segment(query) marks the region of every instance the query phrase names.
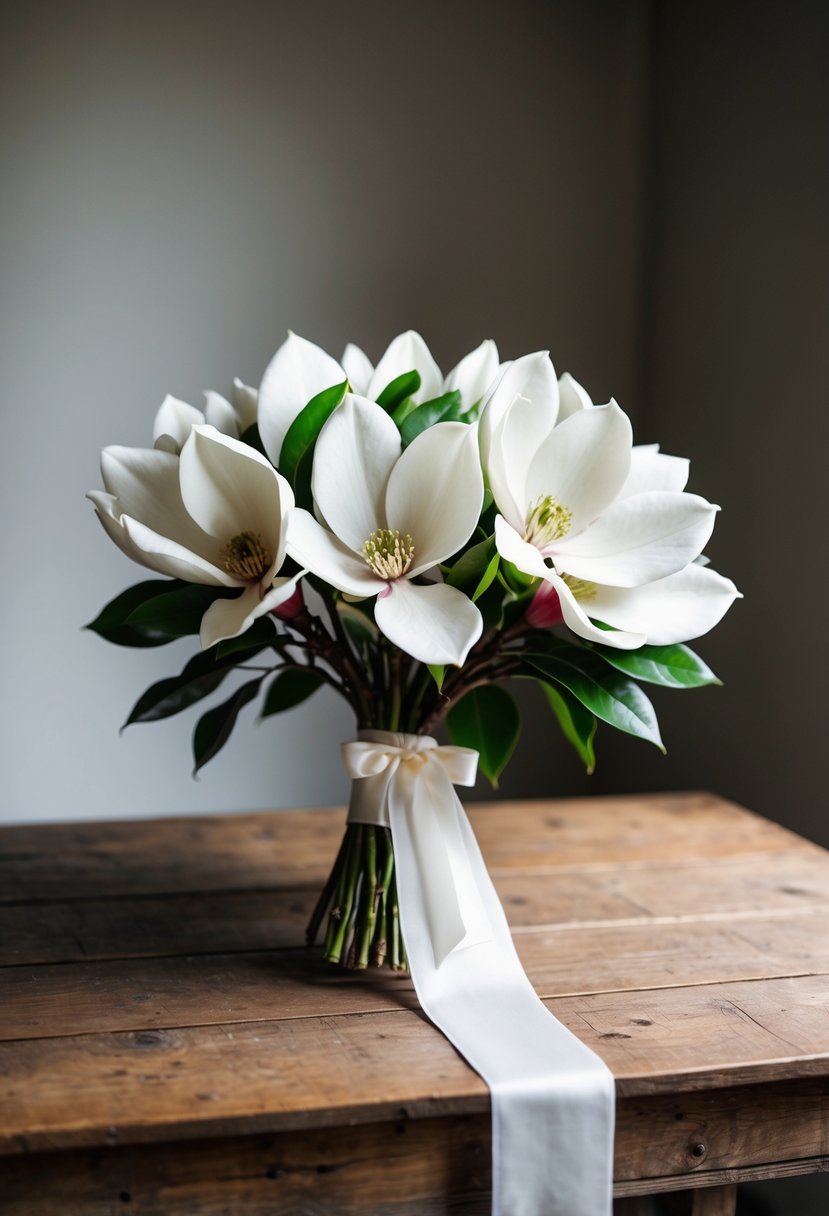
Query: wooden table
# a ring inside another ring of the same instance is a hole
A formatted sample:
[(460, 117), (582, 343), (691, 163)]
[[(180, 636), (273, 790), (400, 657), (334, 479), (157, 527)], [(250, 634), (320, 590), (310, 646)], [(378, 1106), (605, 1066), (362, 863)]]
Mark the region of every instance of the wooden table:
[[(0, 1207), (5, 1216), (100, 1213), (426, 1216), (487, 1212), (490, 1177), (489, 1106), (487, 1088), (421, 1014), (406, 978), (338, 974), (302, 947), (304, 923), (339, 842), (343, 811), (317, 810), (190, 819), (4, 828), (0, 835)], [(480, 805), (471, 815), (530, 978), (553, 1012), (606, 1060), (617, 1080), (616, 1193), (621, 1211), (636, 1211), (639, 1195), (689, 1189), (688, 1210), (713, 1216), (734, 1212), (735, 1182), (829, 1168), (829, 854), (789, 832), (708, 794)]]

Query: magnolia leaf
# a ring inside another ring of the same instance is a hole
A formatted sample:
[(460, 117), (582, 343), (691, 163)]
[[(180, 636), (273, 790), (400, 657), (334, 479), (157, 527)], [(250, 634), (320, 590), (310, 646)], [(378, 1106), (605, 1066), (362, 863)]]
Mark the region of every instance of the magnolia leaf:
[(272, 643), (276, 636), (276, 627), (272, 617), (266, 615), (256, 619), (245, 632), (235, 637), (219, 641), (216, 645), (215, 650), (217, 659), (222, 660), (230, 656), (235, 656), (235, 662), (250, 652), (257, 652)]
[(597, 720), (594, 714), (589, 710), (563, 686), (555, 686), (540, 678), (538, 683), (541, 687), (566, 739), (571, 743), (584, 763), (588, 774), (592, 774), (595, 769), (594, 739), (597, 728)]
[(455, 745), (472, 748), (479, 753), (479, 767), (495, 789), (498, 785), (498, 779), (510, 758), (520, 735), (521, 725), (519, 710), (512, 696), (501, 687), (491, 684), (471, 689), (449, 712), (446, 720), (449, 733)]
[(311, 506), (311, 467), (314, 447), (322, 427), (343, 399), (347, 386), (347, 380), (321, 392), (311, 399), (294, 420), (288, 430), (283, 441), (279, 461), (279, 470), (293, 488), (298, 506)]
[(171, 639), (167, 636), (160, 636), (155, 632), (148, 633), (136, 626), (127, 624), (127, 619), (133, 611), (146, 602), (171, 591), (189, 585), (179, 580), (171, 579), (154, 579), (137, 584), (123, 592), (105, 606), (96, 618), (85, 627), (106, 640), (119, 645), (134, 647), (148, 647), (162, 645)]
[(239, 713), (258, 693), (265, 675), (259, 677), (244, 684), (226, 701), (206, 713), (199, 719), (193, 735), (194, 775), (221, 750), (231, 734)]
[(651, 742), (664, 752), (654, 708), (649, 700), (636, 684), (611, 670), (595, 655), (574, 647), (557, 655), (527, 655), (527, 660), (532, 667), (547, 679), (566, 688), (588, 709), (598, 718), (624, 732)]
[(199, 633), (203, 615), (217, 598), (229, 598), (240, 594), (239, 589), (193, 584), (179, 584), (175, 590), (169, 590), (139, 604), (128, 616), (125, 623), (147, 637), (152, 637), (164, 642)]
[(461, 589), (478, 584), (482, 579), (496, 552), (494, 535), (489, 536), (468, 548), (451, 568), (447, 570), (446, 581), (449, 585)]
[(261, 713), (261, 719), (291, 708), (310, 697), (324, 682), (323, 675), (309, 668), (288, 668), (278, 673), (268, 689)]
[(421, 385), (421, 376), (415, 369), (397, 377), (386, 386), (377, 399), (377, 404), (391, 414), (418, 390)]
[(461, 395), (458, 390), (454, 390), (439, 397), (419, 405), (407, 414), (400, 425), (401, 438), (404, 447), (408, 446), (420, 433), (440, 421), (457, 421), (461, 412)]
[(445, 677), (446, 669), (446, 665), (434, 665), (428, 664), (428, 669), (437, 687), (438, 692), (441, 693), (443, 682)]
[(496, 552), (492, 558), (471, 598), (473, 603), (478, 601), (491, 585), (495, 579), (499, 569), (500, 559), (500, 554)]
[(597, 645), (591, 647), (608, 664), (631, 677), (653, 684), (677, 689), (699, 687), (709, 685), (721, 685), (721, 682), (701, 658), (684, 644), (662, 646), (646, 645), (634, 650), (625, 650)]

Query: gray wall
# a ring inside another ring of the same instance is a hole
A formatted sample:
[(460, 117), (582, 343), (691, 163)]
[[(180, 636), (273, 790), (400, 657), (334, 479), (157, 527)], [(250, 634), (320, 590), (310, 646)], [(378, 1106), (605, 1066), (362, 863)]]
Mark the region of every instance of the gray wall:
[[(640, 340), (644, 7), (601, 3), (341, 4), (63, 3), (5, 5), (0, 40), (6, 51), (0, 89), (3, 424), (2, 475), (4, 601), (2, 638), (2, 815), (8, 819), (176, 813), (341, 801), (346, 792), (336, 745), (353, 729), (346, 710), (320, 696), (305, 709), (255, 730), (247, 721), (196, 784), (189, 777), (192, 718), (116, 733), (133, 701), (148, 684), (184, 664), (190, 645), (140, 653), (113, 648), (79, 629), (108, 598), (144, 576), (107, 542), (82, 495), (98, 484), (97, 453), (107, 443), (145, 444), (155, 409), (167, 391), (197, 402), (204, 387), (227, 388), (234, 373), (255, 384), (288, 326), (336, 351), (353, 338), (377, 357), (390, 336), (410, 325), (421, 329), (446, 368), (484, 336), (495, 336), (508, 356), (549, 344), (561, 369), (570, 368), (602, 398), (613, 392), (636, 413)], [(577, 764), (540, 719), (532, 721), (505, 792), (554, 792), (583, 785)]]

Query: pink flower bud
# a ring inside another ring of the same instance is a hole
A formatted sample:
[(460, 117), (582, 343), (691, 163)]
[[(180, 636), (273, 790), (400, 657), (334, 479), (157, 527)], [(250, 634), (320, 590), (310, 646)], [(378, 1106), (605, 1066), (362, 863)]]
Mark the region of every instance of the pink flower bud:
[(280, 619), (289, 620), (293, 618), (303, 611), (305, 607), (304, 599), (300, 582), (295, 587), (293, 592), (289, 598), (272, 610), (272, 614)]
[(551, 629), (563, 622), (563, 617), (558, 592), (545, 580), (539, 587), (530, 603), (525, 615), (525, 619), (530, 626), (537, 629)]

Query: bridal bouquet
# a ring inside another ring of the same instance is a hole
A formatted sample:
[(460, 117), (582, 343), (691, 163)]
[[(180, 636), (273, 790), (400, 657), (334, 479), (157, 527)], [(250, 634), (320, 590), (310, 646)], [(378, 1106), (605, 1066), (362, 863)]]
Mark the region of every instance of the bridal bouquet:
[[(429, 736), (443, 721), (456, 749), (475, 749), (485, 776), (495, 785), (521, 733), (519, 711), (506, 686), (527, 679), (590, 771), (598, 720), (662, 747), (656, 717), (641, 683), (684, 689), (718, 682), (712, 672), (684, 643), (711, 630), (738, 594), (732, 582), (710, 569), (702, 555), (718, 508), (685, 490), (689, 462), (634, 443), (630, 421), (614, 400), (598, 407), (569, 374), (558, 379), (546, 352), (501, 362), (494, 342), (485, 341), (444, 378), (419, 334), (395, 337), (375, 368), (360, 349), (349, 344), (340, 362), (293, 333), (272, 358), (258, 392), (236, 380), (230, 400), (208, 391), (203, 410), (168, 396), (155, 416), (152, 448), (105, 447), (102, 456), (103, 489), (89, 494), (108, 536), (134, 561), (162, 576), (135, 585), (108, 604), (89, 627), (110, 642), (143, 648), (198, 634), (201, 647), (180, 672), (148, 688), (132, 709), (126, 724), (159, 720), (201, 703), (235, 675), (232, 693), (201, 714), (192, 737), (196, 770), (223, 748), (242, 709), (260, 696), (263, 719), (288, 710), (327, 685), (347, 700), (365, 738)], [(352, 967), (408, 965), (398, 919), (394, 849), (384, 822), (351, 821), (308, 931), (313, 941), (325, 921), (325, 958)]]

